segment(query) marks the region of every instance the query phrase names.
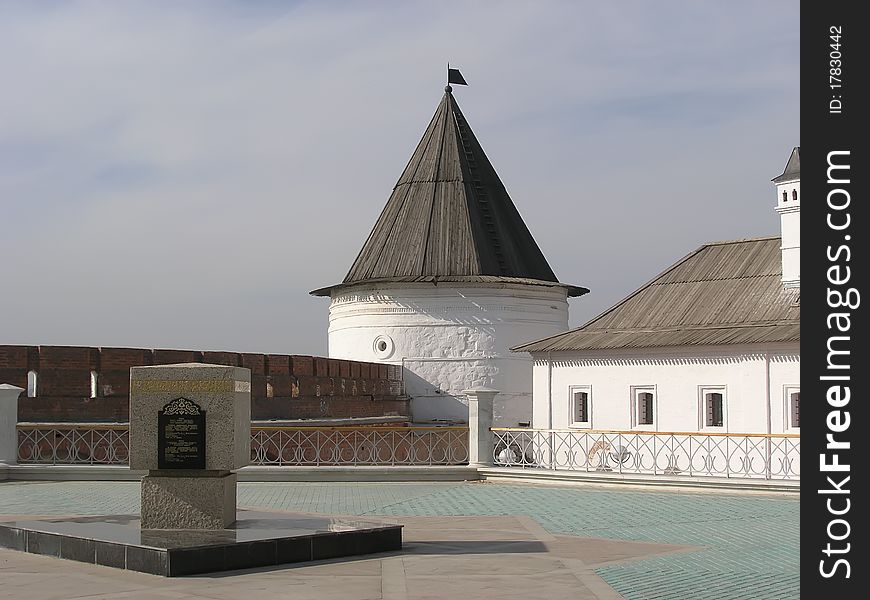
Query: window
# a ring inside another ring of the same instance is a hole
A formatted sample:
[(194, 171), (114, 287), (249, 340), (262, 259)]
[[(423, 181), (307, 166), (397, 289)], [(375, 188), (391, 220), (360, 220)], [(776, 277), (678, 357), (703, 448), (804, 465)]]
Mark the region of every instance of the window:
[(785, 386), (785, 430), (790, 432), (799, 433), (800, 425), (800, 388), (797, 386)]
[(97, 371), (90, 371), (90, 398), (94, 399), (98, 397), (98, 385), (99, 377)]
[(270, 398), (274, 397), (274, 389), (272, 384), (268, 382), (266, 384), (266, 398)]
[(792, 190), (792, 200), (797, 201), (798, 197), (798, 195), (797, 190)]
[(800, 400), (800, 391), (790, 393), (790, 405), (792, 410), (791, 415), (791, 427), (796, 428), (800, 428), (800, 418), (799, 414)]
[(372, 349), (376, 358), (383, 360), (390, 358), (395, 350), (395, 344), (392, 338), (388, 335), (379, 335), (373, 340)]
[(787, 202), (788, 198), (787, 190), (786, 192), (785, 189), (782, 193), (782, 200), (783, 202)]
[(37, 397), (37, 372), (32, 370), (27, 373), (27, 397), (32, 398)]
[(710, 429), (722, 431), (727, 430), (726, 415), (727, 406), (726, 397), (726, 390), (724, 386), (701, 386), (699, 389), (699, 402), (700, 414), (699, 423), (701, 429)]
[(570, 412), (569, 419), (569, 425), (572, 427), (580, 427), (589, 428), (591, 425), (591, 390), (590, 386), (571, 386), (569, 389), (569, 407)]
[(632, 390), (632, 408), (633, 426), (640, 427), (651, 428), (655, 423), (655, 387), (634, 387)]
[(640, 392), (638, 395), (638, 424), (644, 425), (653, 424), (653, 394), (650, 392)]

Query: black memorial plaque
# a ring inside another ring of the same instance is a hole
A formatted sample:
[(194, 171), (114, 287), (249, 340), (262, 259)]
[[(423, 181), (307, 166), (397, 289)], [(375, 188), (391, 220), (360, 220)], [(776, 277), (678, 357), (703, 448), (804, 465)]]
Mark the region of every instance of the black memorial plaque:
[(158, 414), (158, 469), (205, 469), (206, 461), (205, 413), (196, 403), (184, 398), (178, 398), (166, 404)]

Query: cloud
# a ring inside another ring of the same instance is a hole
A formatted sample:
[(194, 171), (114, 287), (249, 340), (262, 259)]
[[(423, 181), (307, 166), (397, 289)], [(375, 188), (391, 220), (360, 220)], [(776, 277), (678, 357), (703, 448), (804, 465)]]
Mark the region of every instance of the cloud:
[(175, 3), (56, 2), (0, 4), (0, 71), (6, 74), (0, 102), (0, 206), (3, 295), (0, 299), (0, 338), (5, 343), (122, 345), (312, 353), (326, 352), (327, 301), (307, 296), (308, 290), (340, 281), (360, 248), (440, 98), (446, 61), (459, 66), (471, 85), (455, 94), (547, 258), (563, 281), (591, 287), (593, 294), (572, 302), (572, 324), (583, 322), (704, 241), (778, 233), (771, 179), (799, 142), (798, 15), (793, 2), (710, 3), (480, 2), (473, 3), (225, 2)]

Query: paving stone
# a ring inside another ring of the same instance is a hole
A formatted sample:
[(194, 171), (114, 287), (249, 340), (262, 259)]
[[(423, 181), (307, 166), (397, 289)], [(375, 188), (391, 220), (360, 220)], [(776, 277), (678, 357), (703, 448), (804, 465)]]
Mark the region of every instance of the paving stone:
[[(617, 564), (603, 564), (594, 571), (628, 600), (688, 598), (725, 600), (750, 597), (758, 600), (799, 598), (799, 499), (791, 495), (765, 496), (728, 493), (694, 493), (481, 483), (300, 483), (258, 482), (239, 484), (239, 506), (303, 512), (396, 517), (408, 516), (527, 515), (552, 534), (699, 547), (696, 551), (670, 553)], [(140, 508), (137, 482), (4, 482), (0, 484), (0, 513), (25, 515), (80, 514), (136, 514)]]

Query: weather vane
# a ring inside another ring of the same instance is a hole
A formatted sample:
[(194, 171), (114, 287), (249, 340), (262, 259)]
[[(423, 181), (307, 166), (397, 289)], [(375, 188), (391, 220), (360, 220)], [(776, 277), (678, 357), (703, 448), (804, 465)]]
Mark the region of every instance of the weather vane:
[(448, 62), (448, 84), (445, 88), (446, 93), (452, 92), (452, 88), (450, 84), (463, 85), (468, 85), (464, 78), (458, 69), (450, 68), (450, 67)]

